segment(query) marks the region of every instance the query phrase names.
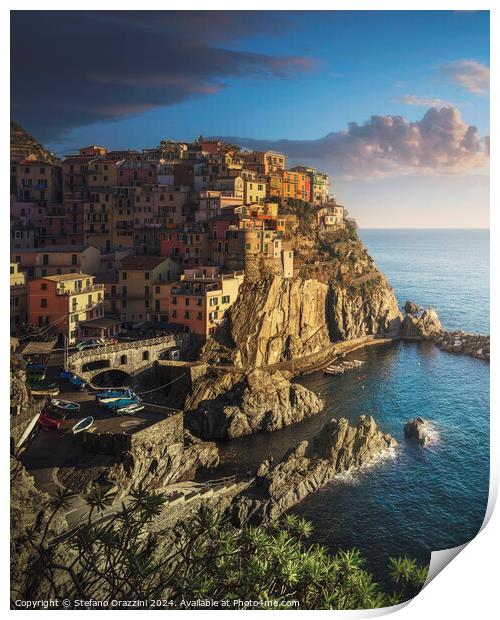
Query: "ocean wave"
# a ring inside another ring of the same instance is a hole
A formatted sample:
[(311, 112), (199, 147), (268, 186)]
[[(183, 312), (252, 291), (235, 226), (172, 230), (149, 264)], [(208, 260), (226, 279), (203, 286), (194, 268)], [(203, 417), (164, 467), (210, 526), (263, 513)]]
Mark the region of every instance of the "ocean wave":
[(360, 477), (364, 473), (375, 468), (385, 462), (396, 460), (400, 451), (399, 447), (395, 446), (384, 450), (368, 462), (340, 473), (335, 476), (332, 482), (351, 483), (355, 484), (358, 483)]

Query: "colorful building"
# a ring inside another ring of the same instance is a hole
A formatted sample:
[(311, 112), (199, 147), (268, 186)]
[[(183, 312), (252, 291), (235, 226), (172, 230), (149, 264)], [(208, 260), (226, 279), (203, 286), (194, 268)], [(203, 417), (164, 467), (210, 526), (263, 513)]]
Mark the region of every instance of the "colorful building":
[(26, 274), (21, 271), (18, 263), (10, 262), (10, 327), (11, 333), (15, 333), (19, 326), (27, 322), (27, 283)]
[(41, 332), (55, 334), (68, 339), (69, 344), (73, 344), (80, 334), (79, 327), (82, 322), (104, 316), (104, 285), (94, 283), (94, 276), (80, 273), (78, 274), (65, 274), (49, 276), (28, 282), (28, 323), (40, 328)]
[(117, 305), (121, 315), (122, 322), (150, 321), (155, 311), (155, 307), (153, 303), (155, 287), (167, 282), (177, 280), (182, 272), (182, 267), (170, 258), (147, 256), (129, 256), (124, 259), (118, 272), (118, 287), (119, 301)]
[(101, 251), (93, 246), (48, 246), (43, 248), (30, 249), (26, 248), (11, 250), (11, 261), (16, 263), (26, 274), (29, 279), (35, 279), (53, 275), (72, 274), (81, 272), (96, 275), (100, 270)]
[(244, 278), (244, 272), (233, 272), (235, 273), (220, 275), (213, 278), (198, 277), (186, 278), (168, 286), (168, 322), (181, 326), (187, 331), (194, 333), (206, 338), (216, 330), (227, 318), (226, 312), (236, 300), (239, 290)]
[(62, 193), (60, 168), (43, 161), (37, 160), (35, 155), (30, 155), (16, 163), (17, 200), (25, 202), (34, 202), (42, 207), (48, 204), (59, 203), (62, 201)]

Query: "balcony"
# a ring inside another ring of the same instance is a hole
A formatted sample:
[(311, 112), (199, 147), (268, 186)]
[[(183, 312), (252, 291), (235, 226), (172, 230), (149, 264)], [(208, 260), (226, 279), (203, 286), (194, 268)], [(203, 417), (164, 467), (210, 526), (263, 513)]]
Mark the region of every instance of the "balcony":
[(102, 291), (106, 288), (104, 284), (96, 284), (89, 287), (82, 288), (78, 290), (69, 290), (59, 289), (56, 294), (59, 295), (69, 296), (73, 295), (77, 295)]

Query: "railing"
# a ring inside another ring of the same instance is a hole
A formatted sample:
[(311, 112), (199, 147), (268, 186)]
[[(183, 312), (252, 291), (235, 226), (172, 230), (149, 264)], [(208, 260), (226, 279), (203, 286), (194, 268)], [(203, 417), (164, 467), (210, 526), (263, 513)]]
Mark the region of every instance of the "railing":
[(75, 353), (68, 357), (68, 363), (70, 364), (82, 359), (93, 356), (98, 355), (108, 354), (121, 351), (129, 350), (133, 348), (151, 347), (157, 345), (171, 343), (180, 344), (184, 339), (184, 334), (177, 334), (175, 335), (163, 336), (150, 339), (140, 340), (104, 346), (88, 349)]

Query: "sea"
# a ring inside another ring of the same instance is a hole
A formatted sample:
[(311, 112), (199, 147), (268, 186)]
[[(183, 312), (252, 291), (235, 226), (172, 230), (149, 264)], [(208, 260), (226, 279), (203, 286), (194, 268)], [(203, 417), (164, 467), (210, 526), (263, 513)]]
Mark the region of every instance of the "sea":
[[(299, 441), (312, 438), (330, 418), (344, 417), (354, 423), (360, 414), (373, 415), (380, 429), (396, 437), (399, 446), (376, 463), (352, 474), (343, 475), (293, 508), (292, 512), (312, 522), (314, 529), (311, 541), (325, 545), (331, 552), (354, 547), (360, 550), (368, 568), (382, 584), (388, 587), (387, 566), (390, 556), (407, 555), (424, 564), (429, 562), (431, 551), (454, 547), (470, 541), (481, 528), (487, 504), (489, 481), (489, 363), (480, 360), (441, 351), (430, 343), (401, 342), (370, 347), (352, 353), (350, 357), (366, 362), (361, 368), (340, 376), (327, 376), (320, 372), (300, 377), (299, 382), (322, 396), (326, 403), (323, 413), (301, 423), (274, 433), (242, 438), (227, 443), (232, 456), (251, 467), (270, 455), (276, 460)], [(362, 240), (393, 288), (401, 307), (407, 299), (436, 309), (445, 328), (477, 333), (489, 333), (489, 230), (427, 230), (367, 229), (358, 231)], [(431, 446), (423, 448), (404, 438), (404, 423), (413, 416), (422, 416), (432, 423), (435, 440)]]

